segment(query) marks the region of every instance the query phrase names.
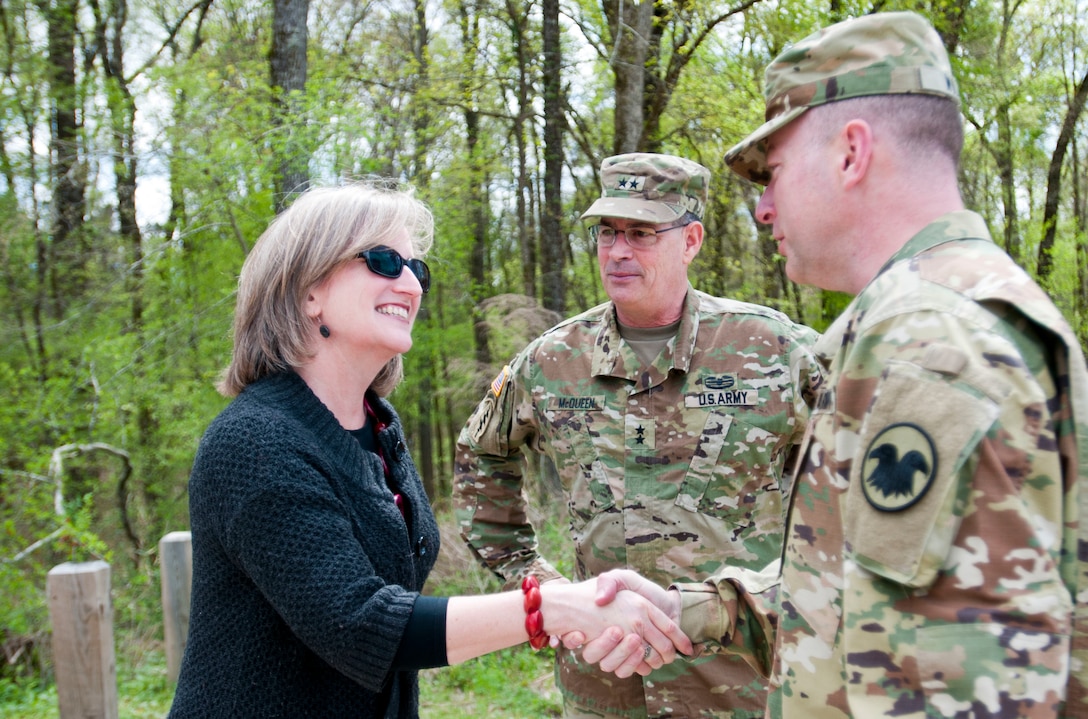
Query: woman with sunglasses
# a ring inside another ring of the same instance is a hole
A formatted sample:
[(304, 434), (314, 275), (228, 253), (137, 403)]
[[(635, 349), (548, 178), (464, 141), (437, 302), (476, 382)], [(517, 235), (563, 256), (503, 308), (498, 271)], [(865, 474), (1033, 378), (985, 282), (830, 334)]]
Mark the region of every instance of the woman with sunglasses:
[[(356, 184), (306, 191), (268, 227), (244, 262), (238, 285), (233, 354), (219, 389), (234, 400), (211, 424), (201, 441), (189, 482), (193, 561), (190, 631), (170, 717), (413, 717), (418, 715), (417, 670), (459, 662), (530, 639), (538, 649), (552, 636), (578, 632), (586, 637), (642, 631), (656, 651), (648, 664), (659, 666), (675, 655), (674, 642), (691, 649), (679, 629), (639, 596), (628, 593), (625, 608), (596, 608), (591, 582), (475, 597), (436, 598), (420, 594), (439, 551), (439, 529), (407, 447), (401, 421), (386, 398), (402, 378), (401, 355), (412, 346), (411, 328), (431, 278), (422, 256), (432, 243), (433, 221), (429, 210), (409, 193), (373, 184)], [(628, 610), (642, 611), (642, 627), (618, 619)]]

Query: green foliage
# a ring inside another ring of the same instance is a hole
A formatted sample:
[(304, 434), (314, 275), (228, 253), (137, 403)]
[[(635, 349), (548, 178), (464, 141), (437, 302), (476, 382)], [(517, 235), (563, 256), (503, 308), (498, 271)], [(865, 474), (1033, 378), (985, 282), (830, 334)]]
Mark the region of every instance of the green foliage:
[[(135, 663), (129, 663), (128, 658), (120, 655), (117, 668), (118, 678), (118, 719), (160, 719), (168, 713), (173, 694), (173, 688), (166, 680), (166, 665), (163, 655), (149, 654)], [(0, 708), (5, 719), (56, 719), (58, 710), (57, 686), (34, 681), (9, 679), (0, 677)]]
[(0, 678), (0, 706), (4, 711), (4, 716), (13, 719), (43, 719), (52, 718), (57, 716), (58, 705), (55, 686), (43, 686), (37, 682), (17, 681), (5, 678)]
[[(1087, 238), (1082, 234), (1078, 234), (1072, 227), (1064, 232), (1059, 231), (1058, 236), (1069, 239), (1057, 243), (1052, 252), (1053, 272), (1043, 287), (1066, 317), (1076, 317), (1078, 300), (1081, 293), (1081, 275), (1078, 271), (1080, 261), (1079, 254), (1083, 252)], [(1074, 328), (1083, 332), (1083, 328)]]
[[(284, 148), (303, 146), (314, 182), (328, 183), (375, 173), (414, 184), (436, 216), (435, 282), (406, 361), (406, 380), (393, 396), (416, 449), (432, 438), (437, 504), (445, 502), (456, 434), (498, 367), (557, 317), (544, 311), (523, 278), (523, 258), (539, 244), (543, 161), (539, 15), (516, 4), (425, 3), (422, 28), (408, 4), (312, 2), (308, 89), (294, 100), (299, 122), (277, 129), (268, 66), (272, 4), (227, 0), (187, 16), (169, 4), (132, 3), (133, 22), (117, 31), (141, 124), (135, 168), (142, 187), (163, 183), (167, 195), (139, 194), (140, 246), (121, 233), (111, 160), (126, 128), (114, 126), (110, 109), (121, 78), (105, 76), (104, 48), (78, 43), (79, 148), (87, 195), (74, 247), (56, 247), (51, 232), (58, 177), (49, 146), (51, 116), (47, 36), (38, 5), (18, 1), (8, 6), (11, 26), (0, 52), (0, 254), (0, 636), (27, 641), (29, 661), (0, 676), (0, 705), (5, 716), (51, 716), (45, 600), (45, 573), (57, 563), (99, 557), (112, 559), (123, 702), (148, 700), (146, 709), (128, 705), (125, 716), (161, 716), (165, 709), (154, 562), (155, 543), (164, 532), (187, 528), (186, 478), (201, 433), (227, 400), (214, 391), (214, 380), (229, 358), (234, 289), (245, 256), (273, 216), (275, 177)], [(968, 131), (960, 178), (965, 198), (1030, 272), (1035, 266), (1050, 152), (1082, 66), (1085, 8), (1068, 0), (1035, 0), (1010, 4), (923, 3), (912, 1), (882, 3), (883, 10), (910, 8), (929, 14), (952, 42)], [(788, 43), (831, 21), (873, 10), (861, 0), (824, 4), (784, 0), (754, 3), (715, 29), (668, 88), (672, 96), (659, 129), (662, 150), (697, 159), (713, 171), (706, 240), (690, 276), (699, 289), (774, 306), (822, 331), (850, 299), (786, 282), (772, 241), (752, 220), (759, 189), (730, 175), (721, 160), (725, 151), (763, 119), (762, 67)], [(601, 2), (578, 0), (563, 5), (562, 29), (565, 118), (562, 233), (569, 314), (603, 301), (597, 261), (577, 216), (599, 192), (595, 170), (613, 146), (612, 40)], [(550, 686), (548, 654), (512, 650), (426, 679), (438, 696), (463, 697), (465, 715), (545, 716), (558, 705), (552, 695), (534, 703), (535, 692)], [(1067, 157), (1049, 291), (1083, 338), (1088, 335), (1083, 156)], [(691, 47), (692, 33), (725, 3), (661, 4), (661, 64)], [(494, 580), (463, 556), (453, 572), (436, 571), (434, 591), (472, 593), (495, 590)], [(124, 481), (117, 456), (92, 452), (68, 459), (59, 478), (49, 464), (59, 446), (95, 442), (126, 452), (132, 472)], [(547, 515), (539, 525), (551, 559), (569, 563), (565, 518)], [(489, 328), (490, 363), (477, 362), (474, 322)], [(482, 220), (482, 281), (470, 281), (479, 216)], [(53, 506), (58, 481), (67, 499), (63, 516)], [(514, 208), (521, 192), (527, 227), (520, 226)], [(445, 542), (444, 556), (456, 557), (456, 534)], [(1085, 123), (1081, 117), (1074, 144), (1084, 147)], [(95, 38), (92, 26), (79, 26), (80, 38)], [(517, 186), (522, 166), (530, 187)]]

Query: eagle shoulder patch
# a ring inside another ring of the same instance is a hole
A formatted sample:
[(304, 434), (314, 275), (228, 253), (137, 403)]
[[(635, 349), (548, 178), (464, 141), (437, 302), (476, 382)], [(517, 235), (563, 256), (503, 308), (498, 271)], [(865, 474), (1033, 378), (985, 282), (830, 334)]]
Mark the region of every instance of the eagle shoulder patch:
[(862, 488), (867, 500), (875, 509), (885, 512), (894, 512), (906, 509), (920, 500), (930, 488), (937, 473), (937, 453), (933, 440), (924, 429), (912, 423), (897, 423), (888, 426), (876, 435), (865, 450), (861, 478)]

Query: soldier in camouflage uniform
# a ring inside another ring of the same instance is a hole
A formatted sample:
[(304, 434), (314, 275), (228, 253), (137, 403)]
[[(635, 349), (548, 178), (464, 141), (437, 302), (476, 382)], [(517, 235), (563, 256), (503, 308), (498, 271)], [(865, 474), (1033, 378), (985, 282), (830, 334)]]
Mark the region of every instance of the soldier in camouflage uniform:
[[(686, 270), (701, 247), (710, 171), (700, 165), (675, 156), (638, 153), (606, 158), (601, 169), (602, 195), (582, 216), (593, 221), (601, 276), (611, 301), (558, 324), (527, 347), (498, 375), (459, 437), (454, 495), (463, 537), (484, 564), (511, 586), (530, 573), (545, 581), (562, 577), (538, 551), (523, 492), (526, 452), (545, 454), (554, 462), (564, 488), (579, 581), (616, 567), (631, 567), (661, 582), (705, 579), (725, 564), (759, 568), (780, 554), (784, 519), (783, 466), (801, 438), (820, 373), (810, 350), (816, 333), (769, 308), (710, 296), (691, 287)], [(680, 661), (651, 674), (618, 680), (559, 648), (556, 673), (568, 717), (760, 717), (766, 698), (765, 681), (736, 656), (712, 656)]]
[[(817, 402), (792, 495), (782, 565), (759, 574), (734, 565), (707, 584), (679, 584), (658, 595), (693, 641), (725, 644), (771, 675), (768, 716), (793, 718), (956, 717), (1084, 717), (1085, 627), (1088, 419), (1085, 364), (1075, 335), (1045, 293), (991, 240), (982, 217), (963, 208), (956, 182), (962, 134), (956, 87), (946, 53), (935, 30), (917, 14), (887, 13), (846, 21), (805, 38), (778, 57), (766, 72), (767, 122), (725, 156), (734, 171), (767, 187), (757, 208), (757, 220), (772, 225), (791, 279), (858, 295), (816, 345), (817, 354), (828, 369), (828, 386)], [(641, 580), (624, 574), (616, 584), (634, 587)], [(604, 650), (586, 648), (586, 661), (597, 661)]]

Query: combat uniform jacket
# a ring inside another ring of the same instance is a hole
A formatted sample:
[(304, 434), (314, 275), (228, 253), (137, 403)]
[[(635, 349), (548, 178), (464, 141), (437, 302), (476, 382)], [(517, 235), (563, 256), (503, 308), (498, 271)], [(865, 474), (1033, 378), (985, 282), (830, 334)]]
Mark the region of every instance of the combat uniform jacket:
[[(801, 471), (794, 485), (779, 586), (771, 575), (724, 571), (713, 595), (710, 586), (682, 588), (682, 626), (693, 639), (717, 637), (772, 673), (768, 716), (792, 719), (903, 717), (1047, 717), (1084, 715), (1065, 706), (1075, 596), (1084, 589), (1084, 566), (1077, 559), (1077, 533), (1084, 534), (1083, 488), (1088, 480), (1084, 418), (1088, 417), (1085, 363), (1075, 336), (1045, 293), (991, 241), (982, 218), (969, 211), (944, 215), (909, 241), (819, 340), (816, 353), (829, 364), (828, 389), (819, 397)], [(1073, 661), (1076, 685), (1087, 669)], [(776, 638), (775, 654), (765, 649)]]
[[(511, 585), (530, 572), (546, 580), (560, 575), (538, 554), (524, 493), (525, 451), (547, 454), (559, 472), (568, 511), (578, 580), (615, 568), (629, 567), (664, 585), (676, 579), (704, 580), (726, 563), (759, 568), (780, 554), (784, 519), (782, 467), (802, 438), (811, 399), (822, 374), (810, 350), (817, 334), (769, 308), (713, 297), (689, 287), (678, 332), (650, 367), (643, 367), (633, 349), (621, 339), (612, 303), (606, 303), (563, 322), (532, 342), (498, 377), (460, 435), (455, 492), (462, 535), (481, 561)], [(629, 716), (697, 716), (710, 708), (721, 717), (762, 716), (765, 682), (738, 657), (711, 657), (678, 662), (649, 676), (621, 680), (580, 663), (574, 655), (561, 649), (556, 679), (567, 697), (579, 705), (604, 712), (633, 711)]]

